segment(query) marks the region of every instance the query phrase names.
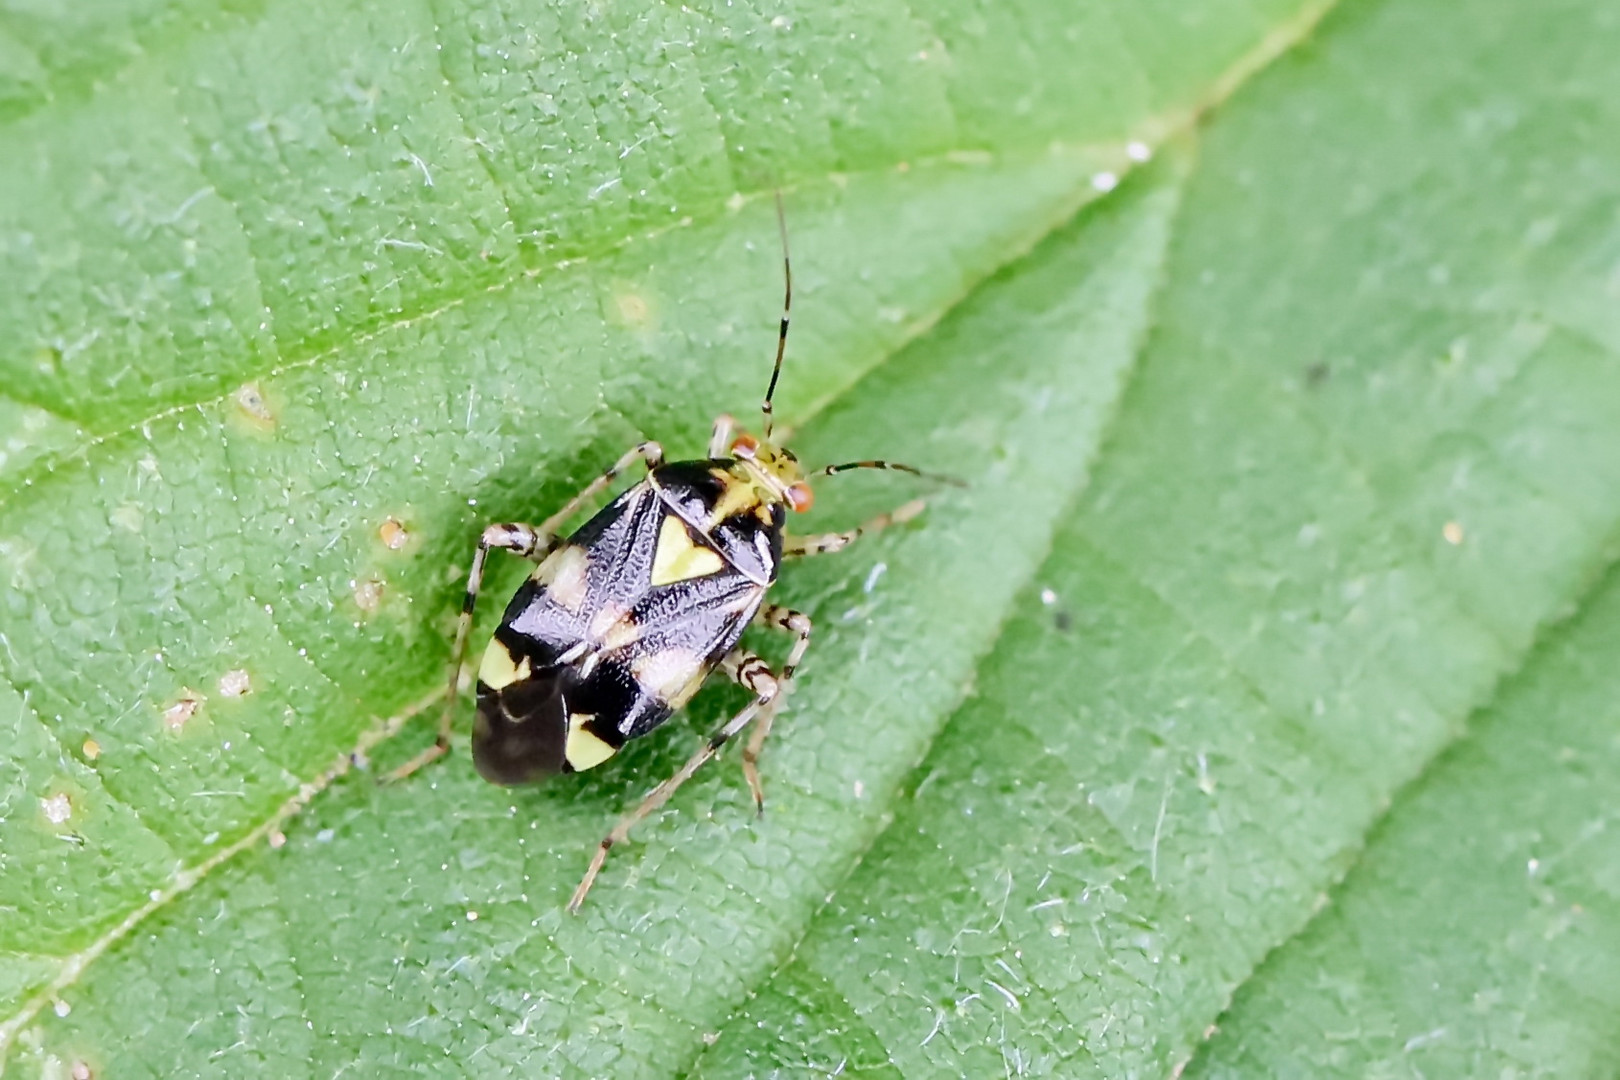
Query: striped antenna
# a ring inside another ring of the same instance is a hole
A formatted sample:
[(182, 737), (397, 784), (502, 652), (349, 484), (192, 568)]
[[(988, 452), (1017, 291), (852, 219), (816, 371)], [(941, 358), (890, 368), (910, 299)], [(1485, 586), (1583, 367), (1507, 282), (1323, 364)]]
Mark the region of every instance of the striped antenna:
[(831, 476), (843, 472), (861, 469), (873, 469), (905, 472), (926, 479), (959, 487), (967, 487), (966, 482), (951, 476), (924, 471), (908, 465), (880, 460), (864, 460), (827, 466), (813, 471), (810, 476)]
[(782, 367), (789, 327), (792, 292), (792, 280), (787, 231), (782, 197), (779, 189), (774, 193), (782, 248), (785, 288), (783, 308), (780, 323), (778, 343), (773, 370), (762, 405), (763, 423), (763, 438), (770, 440), (773, 424), (773, 400)]

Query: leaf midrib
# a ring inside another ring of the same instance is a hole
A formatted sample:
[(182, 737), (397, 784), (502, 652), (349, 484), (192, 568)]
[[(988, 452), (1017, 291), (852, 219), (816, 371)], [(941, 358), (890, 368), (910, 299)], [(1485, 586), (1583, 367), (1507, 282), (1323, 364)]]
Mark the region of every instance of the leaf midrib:
[[(311, 799), (348, 772), (353, 759), (394, 734), (415, 713), (441, 696), (436, 690), (421, 702), (367, 729), (354, 747), (339, 753), (332, 767), (301, 786), (299, 791), (241, 837), (201, 862), (180, 866), (159, 891), (160, 896), (135, 906), (129, 914), (83, 949), (60, 957), (62, 975), (24, 1003), (14, 1016), (0, 1021), (0, 1076), (13, 1037), (61, 992), (75, 983), (93, 961), (154, 914), (189, 892), (215, 869), (265, 837), (308, 804)], [(1036, 243), (1074, 213), (1093, 193), (1082, 191), (1058, 208), (1042, 231), (1028, 238), (1024, 245), (1009, 249), (1000, 263), (975, 280), (967, 282), (926, 318), (909, 323), (891, 349), (878, 354), (870, 365), (851, 374), (821, 398), (787, 419), (792, 426), (802, 425), (849, 392), (850, 388), (884, 365), (999, 270), (1023, 257)], [(212, 398), (172, 405), (123, 429), (94, 437), (72, 453), (44, 461), (24, 474), (13, 496), (28, 489), (34, 479), (51, 474), (68, 463), (88, 464), (97, 448), (129, 432), (184, 412), (229, 400), (229, 393)], [(252, 378), (265, 379), (320, 364), (350, 348), (451, 312), (481, 293), (473, 293), (452, 300), (431, 311), (400, 320), (299, 360), (277, 365)], [(530, 268), (479, 292), (498, 292), (548, 272), (566, 272), (590, 260), (579, 258), (558, 261), (547, 268)], [(639, 240), (653, 240), (671, 231), (697, 223), (688, 219), (656, 231), (629, 235), (604, 253), (609, 254)], [(274, 632), (326, 683), (335, 686), (273, 617)], [(0, 664), (0, 676), (22, 696), (14, 677)], [(749, 199), (774, 197), (775, 191), (754, 193)], [(363, 702), (344, 692), (344, 697), (363, 710)], [(45, 723), (23, 697), (24, 704), (39, 723)], [(8, 503), (0, 494), (0, 510)]]
[[(706, 215), (688, 215), (669, 223), (608, 240), (586, 254), (558, 259), (539, 267), (526, 267), (499, 280), (442, 299), (438, 305), (355, 332), (341, 342), (301, 356), (292, 349), (267, 366), (242, 370), (233, 388), (215, 395), (177, 400), (114, 429), (96, 433), (74, 448), (38, 459), (16, 476), (8, 491), (0, 491), (0, 511), (21, 494), (68, 464), (92, 461), (98, 447), (191, 410), (224, 404), (244, 385), (315, 367), (394, 334), (427, 325), (481, 297), (501, 293), (527, 282), (589, 266), (641, 242), (654, 242), (678, 230), (710, 224), (733, 212), (726, 202), (715, 202)], [(908, 322), (891, 352), (880, 354), (870, 366), (856, 371), (797, 419), (802, 424), (927, 330), (994, 272), (1028, 253), (1041, 236), (1037, 234), (1025, 244), (1008, 249), (1005, 260), (948, 297), (941, 306), (922, 319)], [(834, 173), (777, 188), (736, 193), (742, 206), (802, 189), (810, 184), (832, 184)], [(85, 420), (60, 411), (50, 404), (16, 394), (15, 387), (6, 393), (6, 399), (36, 410), (85, 431)], [(1110, 146), (1078, 144), (1051, 148), (1055, 152), (1086, 158), (1114, 148)], [(907, 165), (915, 170), (953, 165), (947, 153)], [(867, 171), (837, 173), (838, 178), (886, 174), (897, 162)], [(1011, 153), (999, 157), (991, 164), (999, 165), (1034, 156)], [(1066, 206), (1046, 231), (1073, 214), (1077, 206)]]

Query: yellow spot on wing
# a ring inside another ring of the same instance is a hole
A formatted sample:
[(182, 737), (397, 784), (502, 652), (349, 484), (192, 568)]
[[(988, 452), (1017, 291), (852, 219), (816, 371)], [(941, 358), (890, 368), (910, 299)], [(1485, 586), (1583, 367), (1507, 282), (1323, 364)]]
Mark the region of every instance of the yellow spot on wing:
[(570, 767), (578, 772), (597, 766), (617, 753), (615, 749), (583, 726), (584, 722), (594, 718), (588, 715), (572, 715), (570, 719), (570, 729), (565, 748), (565, 758)]
[(719, 554), (708, 546), (695, 542), (683, 521), (673, 513), (665, 517), (661, 527), (651, 577), (651, 585), (664, 585), (720, 572), (724, 564)]
[(531, 674), (529, 657), (524, 657), (520, 663), (515, 662), (510, 652), (500, 640), (491, 640), (483, 656), (479, 671), (479, 680), (492, 689), (499, 690), (515, 682), (528, 678)]
[(532, 579), (537, 583), (545, 586), (551, 600), (571, 613), (578, 614), (586, 599), (588, 558), (584, 549), (570, 545), (559, 549), (541, 563), (532, 574)]
[(603, 651), (618, 650), (640, 639), (641, 631), (631, 612), (620, 604), (606, 603), (591, 621), (587, 631), (590, 637), (599, 644)]
[(701, 656), (688, 650), (676, 648), (668, 648), (639, 656), (631, 663), (631, 672), (642, 688), (672, 708), (681, 706), (699, 688), (706, 673)]

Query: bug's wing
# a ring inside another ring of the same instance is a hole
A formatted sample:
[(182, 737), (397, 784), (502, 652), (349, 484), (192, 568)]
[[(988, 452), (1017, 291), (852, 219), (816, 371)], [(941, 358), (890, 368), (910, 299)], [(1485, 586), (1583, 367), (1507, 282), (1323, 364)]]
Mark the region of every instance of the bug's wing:
[(638, 706), (623, 717), (620, 730), (626, 740), (649, 732), (690, 699), (708, 675), (737, 644), (762, 601), (765, 589), (733, 571), (649, 589), (630, 612), (638, 636), (604, 656), (602, 666), (622, 670), (640, 691)]
[(600, 656), (593, 680), (620, 690), (623, 708), (597, 709), (595, 727), (612, 724), (617, 729), (603, 738), (632, 739), (653, 730), (695, 693), (709, 673), (736, 644), (760, 605), (765, 590), (720, 555), (710, 542), (661, 499), (637, 515), (634, 542), (615, 552), (621, 561), (602, 577), (599, 605), (586, 634)]
[[(565, 692), (566, 670), (554, 669), (539, 675), (518, 679), (496, 689), (480, 679), (477, 711), (472, 742), (474, 764), (479, 774), (492, 783), (507, 785), (530, 783), (569, 770), (566, 754), (569, 729)], [(499, 637), (491, 642), (486, 656), (498, 653), (511, 654)]]
[(635, 688), (598, 664), (588, 668), (583, 662), (597, 650), (591, 642), (597, 615), (615, 601), (615, 575), (633, 572), (637, 545), (658, 513), (657, 498), (642, 484), (614, 500), (540, 564), (511, 600), (481, 662), (477, 687), (478, 709), (473, 738), (473, 759), (481, 775), (498, 784), (519, 784), (589, 767), (611, 756), (623, 740), (614, 738), (612, 728), (598, 735), (594, 721), (599, 714), (613, 715), (633, 707), (639, 698)]
[(695, 692), (709, 672), (736, 643), (761, 602), (763, 589), (735, 571), (677, 516), (648, 484), (630, 489), (596, 515), (540, 565), (511, 601), (479, 672), (479, 722), (473, 748), (482, 773), (497, 782), (524, 782), (556, 772), (588, 769), (612, 756), (624, 742), (656, 728)]

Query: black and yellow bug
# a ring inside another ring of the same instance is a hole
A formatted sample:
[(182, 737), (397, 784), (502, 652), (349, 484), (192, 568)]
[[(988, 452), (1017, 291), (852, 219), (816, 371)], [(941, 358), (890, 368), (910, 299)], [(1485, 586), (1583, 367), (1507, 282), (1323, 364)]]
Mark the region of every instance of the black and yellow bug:
[[(872, 460), (804, 471), (790, 451), (772, 442), (772, 403), (785, 351), (793, 289), (786, 231), (778, 200), (785, 287), (775, 364), (762, 406), (762, 437), (737, 432), (731, 416), (716, 419), (705, 459), (667, 463), (657, 442), (640, 443), (541, 525), (495, 524), (485, 529), (477, 545), (451, 656), (447, 696), (436, 744), (391, 774), (397, 780), (447, 752), (459, 676), (487, 552), (496, 547), (539, 563), (508, 606), (479, 667), (472, 759), (481, 775), (496, 784), (520, 784), (600, 765), (628, 741), (654, 730), (690, 699), (716, 668), (754, 694), (754, 700), (723, 726), (675, 774), (661, 783), (603, 839), (568, 908), (577, 911), (612, 847), (742, 729), (758, 721), (742, 760), (756, 807), (764, 809), (756, 760), (811, 638), (811, 620), (802, 613), (764, 602), (783, 559), (839, 550), (863, 534), (913, 517), (924, 508), (920, 498), (849, 531), (796, 537), (785, 533), (786, 512), (810, 509), (810, 478), (860, 468), (891, 469), (923, 475), (913, 467)], [(779, 672), (738, 643), (751, 623), (783, 629), (797, 638)], [(560, 527), (638, 458), (649, 473), (564, 539)]]

